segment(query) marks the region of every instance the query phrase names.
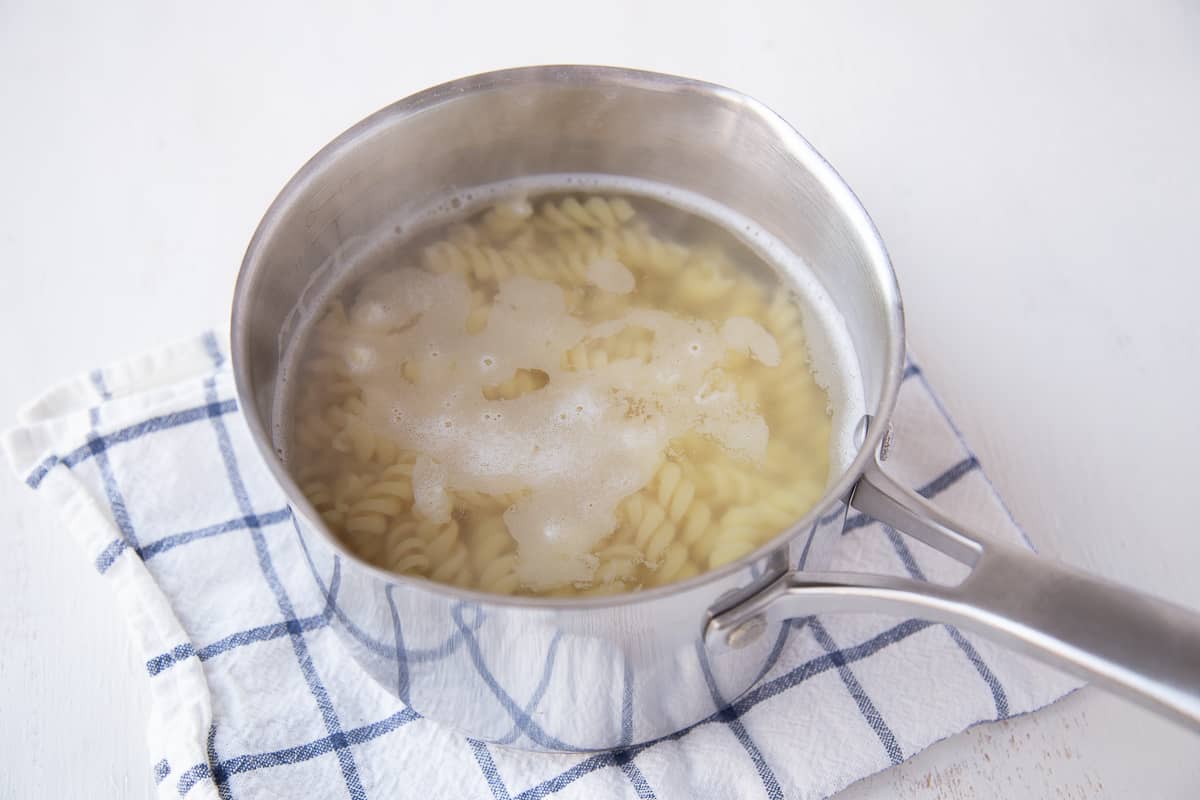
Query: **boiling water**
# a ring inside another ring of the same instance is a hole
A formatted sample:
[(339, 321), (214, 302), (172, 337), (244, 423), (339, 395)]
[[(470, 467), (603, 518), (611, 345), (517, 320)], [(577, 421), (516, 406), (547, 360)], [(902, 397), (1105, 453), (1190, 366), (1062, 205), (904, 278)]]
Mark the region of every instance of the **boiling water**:
[(863, 412), (860, 385), (844, 324), (808, 268), (752, 225), (705, 199), (645, 182), (586, 176), (547, 176), (478, 190), (441, 204), (404, 235), (374, 241), (338, 266), (289, 358), (285, 444), (289, 469), (326, 523), (356, 554), (386, 569), (493, 592), (547, 594), (609, 593), (680, 580), (746, 555), (805, 513), (853, 457), (851, 430)]

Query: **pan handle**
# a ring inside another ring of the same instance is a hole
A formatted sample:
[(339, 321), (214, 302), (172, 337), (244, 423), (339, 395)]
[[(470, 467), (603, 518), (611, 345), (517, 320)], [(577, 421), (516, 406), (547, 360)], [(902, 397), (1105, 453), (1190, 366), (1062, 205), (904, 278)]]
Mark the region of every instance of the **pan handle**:
[(718, 647), (738, 647), (768, 620), (835, 612), (897, 613), (963, 627), (1118, 693), (1157, 713), (1200, 732), (1200, 614), (990, 538), (950, 521), (937, 507), (886, 475), (877, 461), (860, 479), (850, 503), (865, 514), (923, 541), (972, 567), (970, 574), (958, 585), (948, 586), (880, 575), (789, 572), (751, 597), (710, 617), (704, 634), (707, 641)]

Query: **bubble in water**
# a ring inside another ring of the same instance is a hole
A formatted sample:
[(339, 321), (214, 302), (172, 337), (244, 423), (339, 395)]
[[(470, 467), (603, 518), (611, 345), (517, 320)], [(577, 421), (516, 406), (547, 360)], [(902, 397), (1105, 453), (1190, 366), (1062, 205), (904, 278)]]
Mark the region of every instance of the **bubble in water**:
[(356, 345), (351, 347), (345, 355), (344, 360), (348, 369), (352, 372), (357, 373), (365, 372), (371, 369), (375, 364), (377, 360), (377, 355), (375, 349), (366, 345)]

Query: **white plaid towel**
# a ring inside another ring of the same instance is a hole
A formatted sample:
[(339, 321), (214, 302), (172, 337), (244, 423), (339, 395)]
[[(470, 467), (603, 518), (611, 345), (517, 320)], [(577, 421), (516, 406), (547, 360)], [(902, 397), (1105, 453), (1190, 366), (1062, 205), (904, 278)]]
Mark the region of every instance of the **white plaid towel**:
[[(361, 671), (339, 644), (282, 494), (261, 463), (238, 410), (223, 344), (211, 334), (97, 371), (53, 389), (31, 405), (4, 441), (17, 474), (58, 509), (101, 575), (118, 593), (144, 660), (153, 694), (149, 734), (154, 776), (162, 798), (492, 798), (496, 800), (554, 798), (824, 797), (979, 721), (1025, 713), (1052, 702), (1078, 683), (947, 626), (891, 618), (843, 615), (793, 620), (776, 643), (772, 666), (751, 693), (685, 732), (621, 752), (590, 755), (542, 755), (472, 741), (402, 706)], [(916, 367), (907, 367), (889, 470), (950, 510), (1003, 537), (1019, 541), (1021, 533)], [(962, 566), (861, 516), (851, 516), (835, 568), (945, 579), (962, 572)]]

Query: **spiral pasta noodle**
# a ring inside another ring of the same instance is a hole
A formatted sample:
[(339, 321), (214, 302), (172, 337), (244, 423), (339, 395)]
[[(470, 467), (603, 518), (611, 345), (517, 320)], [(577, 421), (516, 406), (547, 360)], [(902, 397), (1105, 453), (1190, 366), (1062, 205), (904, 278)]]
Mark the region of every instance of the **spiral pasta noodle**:
[(628, 201), (622, 198), (607, 198), (594, 196), (586, 198), (583, 202), (574, 197), (568, 197), (558, 202), (550, 201), (543, 203), (537, 216), (533, 221), (535, 226), (543, 230), (560, 231), (615, 229), (632, 219), (636, 213)]
[(493, 593), (510, 594), (516, 591), (520, 585), (516, 573), (516, 551), (515, 543), (500, 514), (493, 514), (485, 517), (470, 528), (468, 539), (472, 568), (478, 577), (477, 584), (479, 588)]

